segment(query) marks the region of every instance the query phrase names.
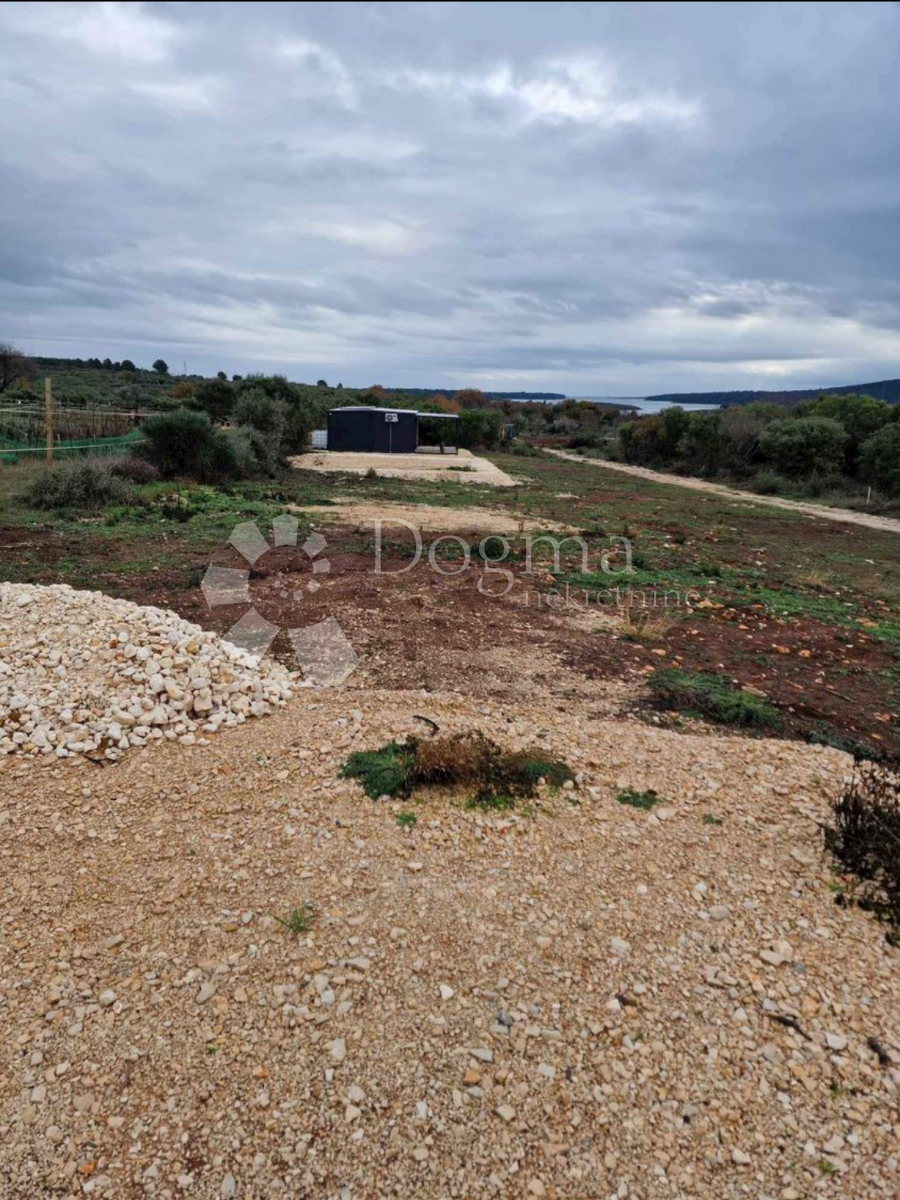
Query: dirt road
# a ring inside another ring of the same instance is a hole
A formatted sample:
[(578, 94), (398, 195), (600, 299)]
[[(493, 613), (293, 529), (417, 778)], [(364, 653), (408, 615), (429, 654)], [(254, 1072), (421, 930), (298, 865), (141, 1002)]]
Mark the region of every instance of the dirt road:
[(808, 516), (900, 534), (900, 520), (891, 518), (861, 513), (851, 510), (747, 492), (696, 478), (669, 474), (638, 466), (586, 458), (576, 454), (547, 448), (546, 453), (575, 462), (589, 464), (598, 468), (628, 474), (659, 483), (712, 493), (726, 498), (798, 512)]

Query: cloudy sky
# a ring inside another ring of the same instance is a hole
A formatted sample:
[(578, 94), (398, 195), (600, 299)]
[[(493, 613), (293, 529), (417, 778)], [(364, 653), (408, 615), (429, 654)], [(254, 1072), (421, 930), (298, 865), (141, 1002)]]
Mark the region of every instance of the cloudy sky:
[(191, 371), (279, 370), (296, 379), (393, 384), (546, 389), (578, 394), (643, 394), (660, 390), (802, 386), (900, 377), (900, 154), (898, 86), (900, 7), (893, 4), (271, 4), (258, 3), (0, 3), (0, 335), (34, 354), (129, 357), (146, 366), (159, 355)]

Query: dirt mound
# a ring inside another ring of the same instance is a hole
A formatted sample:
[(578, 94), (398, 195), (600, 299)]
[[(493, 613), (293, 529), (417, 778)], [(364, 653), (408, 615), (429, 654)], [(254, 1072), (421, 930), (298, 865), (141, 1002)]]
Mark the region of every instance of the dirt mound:
[(0, 754), (57, 755), (98, 754), (114, 760), (122, 751), (162, 739), (193, 743), (197, 736), (267, 714), (290, 699), (292, 680), (285, 668), (253, 656), (167, 610), (133, 604), (98, 592), (78, 591), (64, 585), (40, 586), (2, 583), (0, 587)]

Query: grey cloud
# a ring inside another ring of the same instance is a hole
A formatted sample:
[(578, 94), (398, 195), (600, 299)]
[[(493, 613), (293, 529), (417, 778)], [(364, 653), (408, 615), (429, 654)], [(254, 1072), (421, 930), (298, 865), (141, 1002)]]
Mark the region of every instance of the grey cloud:
[(0, 5), (0, 334), (36, 353), (190, 357), (192, 369), (282, 369), (298, 378), (337, 376), (345, 381), (538, 387), (592, 394), (685, 388), (801, 385), (900, 374), (899, 162), (893, 81), (900, 14), (884, 4), (706, 5), (81, 4)]

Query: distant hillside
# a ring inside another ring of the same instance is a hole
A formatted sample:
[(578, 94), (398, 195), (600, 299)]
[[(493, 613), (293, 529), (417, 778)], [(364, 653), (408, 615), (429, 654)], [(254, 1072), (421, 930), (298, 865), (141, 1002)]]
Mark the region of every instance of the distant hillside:
[(877, 382), (825, 387), (803, 390), (779, 391), (743, 391), (659, 394), (646, 397), (647, 400), (678, 404), (736, 405), (757, 402), (788, 404), (807, 399), (814, 399), (824, 394), (864, 394), (893, 403), (900, 401), (900, 379)]
[[(483, 391), (484, 396), (488, 399), (535, 401), (550, 401), (563, 400), (567, 397), (563, 393), (541, 392), (511, 391), (507, 392), (489, 391)], [(438, 395), (451, 396), (461, 389), (455, 388), (422, 388), (408, 387), (398, 388), (386, 387), (385, 391), (390, 394), (399, 394), (427, 398)]]

